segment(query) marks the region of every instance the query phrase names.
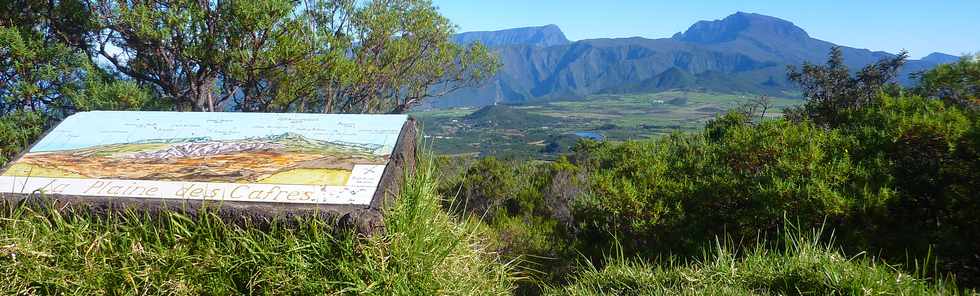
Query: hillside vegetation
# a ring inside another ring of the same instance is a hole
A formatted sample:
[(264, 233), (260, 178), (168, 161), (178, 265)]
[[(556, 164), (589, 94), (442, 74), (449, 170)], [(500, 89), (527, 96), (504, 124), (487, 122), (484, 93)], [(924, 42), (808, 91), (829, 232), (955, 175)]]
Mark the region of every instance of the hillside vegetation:
[[(63, 117), (85, 110), (122, 110), (360, 113), (401, 113), (440, 93), (466, 87), (453, 104), (515, 102), (576, 98), (587, 99), (469, 110), (434, 111), (436, 139), (462, 138), (450, 148), (551, 154), (546, 160), (422, 156), (390, 208), (384, 209), (383, 231), (367, 237), (319, 220), (228, 222), (203, 208), (193, 217), (177, 213), (62, 211), (37, 194), (27, 202), (0, 202), (0, 294), (7, 295), (360, 295), (976, 295), (980, 276), (980, 56), (953, 61), (940, 53), (912, 62), (904, 55), (841, 47), (813, 38), (787, 20), (740, 12), (721, 20), (700, 22), (669, 39), (599, 39), (568, 42), (554, 26), (492, 34), (455, 35), (454, 25), (428, 0), (211, 1), (173, 0), (152, 1), (12, 0), (0, 13), (0, 167), (15, 157)], [(747, 95), (745, 89), (766, 93), (798, 92), (805, 100), (759, 97), (729, 109), (724, 105)], [(569, 138), (598, 131), (605, 137), (603, 142)], [(501, 46), (490, 50), (478, 40), (491, 40)], [(912, 81), (904, 74), (929, 69)], [(830, 51), (824, 65), (805, 62), (823, 58)], [(725, 88), (725, 95), (704, 88)]]
[[(980, 208), (980, 121), (975, 94), (952, 97), (923, 98), (915, 94), (923, 90), (905, 90), (893, 96), (876, 91), (864, 97), (847, 88), (869, 82), (862, 77), (832, 78), (841, 85), (814, 83), (826, 87), (799, 109), (791, 110), (785, 119), (765, 119), (748, 112), (732, 111), (709, 122), (701, 133), (679, 133), (653, 140), (614, 142), (580, 142), (569, 157), (553, 162), (512, 162), (487, 158), (461, 166), (461, 172), (443, 186), (442, 191), (461, 198), (446, 208), (480, 217), (500, 232), (499, 250), (510, 256), (527, 254), (544, 282), (585, 280), (583, 291), (593, 291), (596, 281), (613, 286), (634, 280), (656, 290), (666, 287), (697, 287), (667, 281), (664, 258), (701, 259), (703, 264), (683, 267), (694, 273), (709, 272), (714, 257), (703, 258), (703, 248), (718, 238), (729, 237), (739, 250), (754, 250), (759, 237), (777, 237), (786, 219), (805, 229), (825, 227), (832, 229), (843, 254), (876, 254), (872, 261), (893, 263), (896, 269), (938, 279), (954, 277), (958, 283), (974, 288), (980, 279), (980, 241), (973, 239), (980, 231), (976, 213)], [(626, 267), (608, 257), (617, 248), (628, 258), (640, 258), (655, 268)], [(716, 283), (738, 290), (748, 287), (735, 272)], [(582, 267), (568, 259), (581, 256), (596, 269), (582, 276), (575, 272)], [(828, 66), (808, 66), (807, 75), (833, 70), (841, 64), (831, 62)], [(961, 73), (979, 63), (973, 58), (951, 66)], [(750, 256), (733, 260), (731, 264), (752, 264), (753, 251), (734, 252)], [(791, 285), (804, 290), (805, 275), (797, 275)], [(636, 272), (625, 279), (614, 274)], [(782, 249), (791, 258), (793, 249)]]
[[(462, 108), (416, 111), (408, 113), (420, 121), (427, 136), (433, 138), (433, 148), (436, 153), (449, 155), (472, 154), (490, 155), (500, 158), (529, 159), (556, 159), (559, 155), (567, 153), (577, 139), (589, 134), (613, 141), (635, 140), (659, 137), (678, 132), (695, 132), (701, 130), (706, 122), (728, 110), (758, 99), (758, 95), (692, 91), (667, 91), (651, 93), (631, 93), (595, 95), (582, 99), (518, 105), (492, 105), (479, 108)], [(785, 108), (800, 105), (803, 101), (797, 98), (777, 97), (767, 97), (769, 104), (765, 117), (778, 117)]]

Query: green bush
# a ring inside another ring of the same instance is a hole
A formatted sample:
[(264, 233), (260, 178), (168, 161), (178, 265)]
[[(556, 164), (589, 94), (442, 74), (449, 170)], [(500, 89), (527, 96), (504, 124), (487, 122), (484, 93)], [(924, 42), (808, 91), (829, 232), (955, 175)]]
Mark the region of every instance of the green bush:
[(980, 219), (976, 214), (980, 208), (980, 155), (977, 151), (980, 143), (980, 113), (936, 100), (916, 98), (886, 98), (880, 108), (855, 112), (845, 130), (856, 138), (858, 143), (851, 149), (852, 157), (860, 160), (868, 174), (881, 176), (874, 181), (881, 187), (894, 193), (880, 206), (865, 212), (864, 221), (854, 221), (852, 229), (870, 229), (852, 236), (852, 241), (860, 237), (894, 257), (903, 256), (907, 253), (920, 254), (933, 250), (943, 262), (945, 271), (956, 271), (964, 283), (980, 283), (980, 241), (975, 238), (980, 231)]
[(440, 191), (449, 198), (443, 204), (448, 210), (466, 215), (487, 225), (494, 235), (492, 246), (506, 259), (522, 263), (523, 273), (528, 276), (519, 283), (521, 293), (532, 293), (541, 282), (558, 282), (569, 270), (573, 262), (565, 259), (576, 257), (575, 251), (571, 248), (572, 222), (570, 201), (578, 194), (580, 184), (577, 168), (564, 159), (553, 162), (527, 162), (505, 161), (489, 157), (468, 164), (457, 161), (442, 161), (450, 166), (442, 169), (461, 172), (455, 176), (446, 176)]
[(932, 69), (919, 75), (919, 84), (912, 91), (924, 96), (936, 97), (949, 103), (967, 107), (975, 107), (980, 106), (980, 54), (972, 56), (966, 56), (956, 63), (944, 64), (939, 65)]
[(955, 272), (964, 283), (977, 283), (980, 265), (980, 240), (976, 240), (980, 186), (977, 112), (935, 100), (916, 97), (891, 98), (884, 95), (875, 106), (839, 112), (843, 123), (831, 129), (805, 121), (771, 120), (753, 124), (743, 114), (729, 113), (708, 124), (702, 134), (678, 134), (650, 141), (580, 145), (576, 164), (588, 173), (588, 191), (575, 200), (573, 215), (577, 231), (576, 246), (594, 258), (611, 247), (608, 242), (618, 239), (627, 253), (654, 256), (667, 254), (690, 255), (705, 241), (722, 234), (744, 239), (773, 233), (784, 214), (810, 227), (824, 220), (839, 232), (847, 247), (854, 250), (874, 250), (897, 262), (922, 257), (931, 250), (941, 259), (943, 272)]
[(755, 126), (739, 120), (735, 114), (720, 118), (725, 123), (709, 125), (704, 134), (671, 136), (647, 142), (603, 143), (587, 151), (588, 160), (581, 164), (589, 171), (589, 192), (576, 201), (574, 214), (577, 225), (591, 240), (604, 241), (617, 234), (629, 251), (649, 252), (693, 250), (705, 240), (724, 233), (749, 237), (775, 230), (784, 213), (810, 224), (820, 223), (825, 216), (846, 217), (855, 204), (863, 204), (876, 198), (878, 192), (864, 192), (854, 189), (864, 187), (865, 180), (854, 173), (853, 163), (845, 151), (851, 139), (838, 132), (825, 130), (807, 122), (797, 124), (781, 120), (767, 121)]
[(493, 157), (487, 157), (477, 161), (466, 169), (461, 178), (447, 187), (442, 188), (443, 194), (456, 197), (451, 204), (445, 205), (451, 210), (458, 212), (467, 212), (493, 219), (499, 211), (519, 212), (519, 202), (517, 198), (518, 184), (518, 177), (513, 167)]
[(545, 266), (542, 270), (549, 281), (561, 281), (572, 268), (567, 259), (580, 252), (599, 266), (615, 241), (626, 254), (650, 258), (675, 255), (685, 259), (700, 254), (701, 246), (719, 235), (747, 241), (757, 237), (773, 235), (787, 216), (806, 228), (824, 224), (835, 229), (848, 252), (871, 251), (893, 262), (908, 263), (932, 253), (939, 259), (939, 274), (954, 273), (960, 282), (970, 287), (980, 283), (980, 241), (974, 238), (980, 231), (980, 201), (976, 193), (980, 191), (980, 125), (976, 111), (928, 98), (882, 96), (871, 106), (837, 112), (840, 123), (832, 128), (810, 122), (779, 119), (753, 122), (746, 113), (730, 112), (708, 123), (702, 133), (674, 134), (653, 140), (618, 142), (579, 141), (570, 160), (562, 159), (552, 163), (518, 163), (486, 158), (469, 165), (442, 190), (468, 206), (462, 211), (481, 218), (498, 234), (497, 248), (509, 257), (560, 258), (552, 260), (528, 260)]

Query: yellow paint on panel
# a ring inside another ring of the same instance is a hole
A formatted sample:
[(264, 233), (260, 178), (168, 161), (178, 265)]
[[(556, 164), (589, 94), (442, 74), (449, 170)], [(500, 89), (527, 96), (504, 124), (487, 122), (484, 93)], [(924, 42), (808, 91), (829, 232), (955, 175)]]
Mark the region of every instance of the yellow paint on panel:
[(305, 168), (299, 168), (277, 173), (258, 181), (258, 183), (271, 184), (285, 184), (308, 185), (317, 185), (342, 186), (346, 184), (348, 179), (352, 171), (340, 169), (327, 169)]
[(85, 176), (65, 170), (54, 168), (49, 168), (20, 162), (16, 162), (8, 168), (8, 170), (3, 173), (4, 176), (39, 177), (66, 178), (87, 178)]

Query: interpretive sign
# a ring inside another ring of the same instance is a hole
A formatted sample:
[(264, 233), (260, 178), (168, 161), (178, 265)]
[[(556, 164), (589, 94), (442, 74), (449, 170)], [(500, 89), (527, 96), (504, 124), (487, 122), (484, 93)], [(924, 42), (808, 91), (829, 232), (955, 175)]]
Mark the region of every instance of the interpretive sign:
[(404, 152), (407, 138), (414, 140), (414, 123), (404, 115), (382, 115), (138, 112), (95, 111), (78, 113), (67, 118), (18, 158), (8, 164), (0, 174), (0, 192), (21, 195), (37, 194), (107, 201), (114, 198), (137, 199), (144, 204), (151, 200), (218, 201), (247, 206), (256, 204), (335, 205), (371, 207), (384, 200), (385, 174), (399, 174), (390, 165), (393, 155)]

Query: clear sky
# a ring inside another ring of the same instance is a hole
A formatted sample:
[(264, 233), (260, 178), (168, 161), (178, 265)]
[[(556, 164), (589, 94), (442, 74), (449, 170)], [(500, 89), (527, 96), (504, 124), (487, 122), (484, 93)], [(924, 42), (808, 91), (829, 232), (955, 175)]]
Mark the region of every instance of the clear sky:
[(458, 25), (460, 31), (484, 31), (526, 26), (557, 24), (570, 40), (613, 37), (632, 37), (663, 38), (686, 29), (696, 21), (720, 19), (737, 11), (752, 12), (778, 17), (792, 22), (804, 29), (813, 37), (846, 46), (894, 52), (907, 48), (914, 59), (934, 52), (942, 52), (955, 55), (980, 51), (980, 0), (940, 0), (920, 1), (894, 0), (890, 1), (874, 0), (813, 0), (809, 1), (787, 0), (748, 1), (740, 0), (709, 0), (696, 1), (674, 0), (617, 0), (595, 1), (573, 0), (432, 0), (442, 13)]

